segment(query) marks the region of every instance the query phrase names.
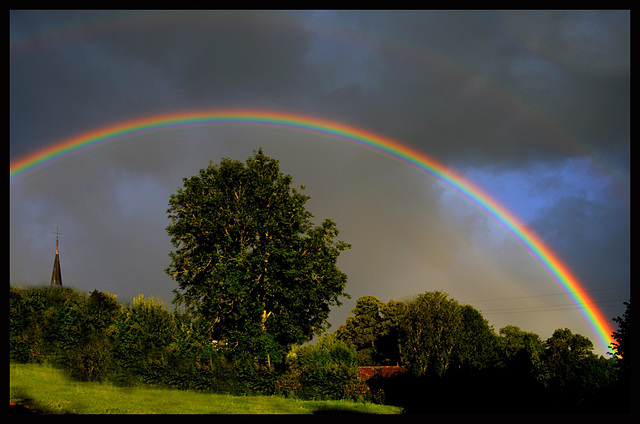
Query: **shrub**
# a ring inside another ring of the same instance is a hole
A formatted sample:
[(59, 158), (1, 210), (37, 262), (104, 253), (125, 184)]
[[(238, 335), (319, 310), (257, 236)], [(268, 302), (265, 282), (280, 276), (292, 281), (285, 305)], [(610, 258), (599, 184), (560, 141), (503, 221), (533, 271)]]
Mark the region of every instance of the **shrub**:
[(66, 356), (66, 368), (72, 377), (81, 381), (102, 381), (107, 379), (111, 375), (112, 358), (110, 352), (110, 344), (104, 339), (96, 339), (88, 339), (87, 342), (72, 349)]
[(278, 363), (276, 367), (266, 366), (255, 358), (232, 351), (207, 337), (207, 323), (191, 319), (188, 315), (170, 311), (167, 305), (151, 297), (137, 296), (131, 305), (120, 305), (111, 294), (95, 291), (87, 295), (68, 288), (48, 287), (23, 290), (12, 287), (10, 291), (10, 359), (20, 362), (50, 362), (66, 369), (72, 377), (85, 381), (111, 380), (121, 384), (155, 384), (185, 389), (204, 390), (238, 395), (249, 394), (273, 395), (281, 394), (309, 399), (363, 399), (367, 397), (367, 386), (359, 379), (355, 349), (329, 334), (324, 335), (316, 344), (296, 349), (286, 364)]
[(69, 333), (69, 326), (66, 320), (69, 309), (80, 306), (84, 300), (84, 295), (70, 288), (64, 287), (36, 287), (25, 290), (10, 286), (9, 304), (10, 350), (10, 359), (22, 363), (39, 363), (55, 359), (62, 354), (61, 350), (68, 346), (67, 340)]
[(334, 335), (326, 333), (318, 341), (315, 345), (302, 346), (292, 351), (288, 358), (289, 370), (280, 380), (278, 385), (282, 393), (291, 390), (291, 392), (282, 394), (294, 395), (304, 399), (326, 400), (331, 399), (343, 399), (360, 400), (367, 399), (368, 388), (359, 377), (357, 363), (357, 353), (355, 348), (337, 339)]

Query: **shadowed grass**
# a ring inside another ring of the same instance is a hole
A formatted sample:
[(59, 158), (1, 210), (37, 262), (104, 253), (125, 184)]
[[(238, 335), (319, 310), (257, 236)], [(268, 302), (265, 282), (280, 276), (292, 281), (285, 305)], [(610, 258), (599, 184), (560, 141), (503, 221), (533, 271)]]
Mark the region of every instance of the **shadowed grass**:
[(165, 389), (153, 387), (119, 387), (108, 382), (96, 383), (77, 382), (71, 379), (60, 370), (48, 365), (20, 364), (10, 364), (10, 402), (17, 405), (11, 408), (11, 413), (81, 414), (300, 414), (333, 413), (394, 414), (402, 413), (401, 409), (396, 407), (340, 401), (304, 401), (274, 396), (244, 396), (240, 397), (220, 394), (214, 394), (196, 391)]

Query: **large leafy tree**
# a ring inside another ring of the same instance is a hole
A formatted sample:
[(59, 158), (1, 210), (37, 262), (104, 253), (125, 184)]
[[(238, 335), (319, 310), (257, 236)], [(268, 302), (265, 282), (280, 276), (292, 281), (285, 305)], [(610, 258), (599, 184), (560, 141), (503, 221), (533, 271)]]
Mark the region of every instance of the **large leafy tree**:
[(290, 345), (307, 341), (328, 327), (327, 319), (331, 305), (340, 305), (340, 296), (349, 296), (344, 292), (347, 276), (336, 265), (339, 254), (351, 246), (336, 239), (338, 230), (334, 222), (327, 219), (315, 226), (310, 219), (314, 216), (304, 207), (309, 198), (292, 186), (292, 176), (281, 174), (278, 161), (267, 157), (261, 149), (244, 163), (227, 158), (200, 171), (198, 175), (183, 179), (184, 186), (170, 197), (168, 213), (171, 223), (166, 229), (176, 250), (170, 253), (171, 263), (166, 272), (177, 282), (174, 303), (185, 306), (187, 312), (207, 323), (211, 339), (224, 341), (227, 348), (248, 353), (262, 359), (282, 358)]

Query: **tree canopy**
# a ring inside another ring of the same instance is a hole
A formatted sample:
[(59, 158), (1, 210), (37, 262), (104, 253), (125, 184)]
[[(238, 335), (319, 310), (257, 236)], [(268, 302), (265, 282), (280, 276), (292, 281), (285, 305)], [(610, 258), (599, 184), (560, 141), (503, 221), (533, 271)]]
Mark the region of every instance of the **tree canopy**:
[(437, 291), (421, 294), (410, 300), (403, 302), (391, 300), (386, 305), (374, 296), (363, 296), (358, 299), (345, 324), (340, 326), (336, 332), (338, 338), (351, 344), (357, 349), (359, 365), (393, 365), (402, 363), (418, 375), (429, 374), (441, 375), (450, 368), (479, 369), (493, 364), (498, 360), (495, 348), (497, 337), (488, 323), (476, 309), (468, 305), (461, 305), (443, 292)]
[(446, 293), (439, 291), (422, 293), (407, 304), (406, 312), (401, 322), (402, 328), (403, 354), (413, 372), (418, 375), (442, 375), (452, 366), (469, 366), (473, 361), (474, 353), (485, 351), (483, 347), (477, 352), (464, 349), (464, 340), (473, 340), (475, 344), (485, 338), (485, 334), (490, 335), (492, 331), (479, 314), (473, 314), (471, 310), (467, 310), (454, 299), (449, 299)]
[(266, 156), (261, 149), (245, 162), (225, 158), (218, 164), (211, 163), (196, 176), (183, 179), (184, 186), (170, 197), (168, 213), (170, 221), (167, 231), (176, 250), (170, 253), (171, 263), (166, 271), (177, 283), (174, 303), (185, 306), (187, 311), (207, 323), (212, 339), (224, 341), (228, 348), (250, 353), (262, 358), (284, 357), (290, 345), (305, 342), (328, 327), (327, 319), (331, 305), (341, 305), (339, 297), (349, 295), (344, 292), (347, 276), (339, 270), (336, 263), (340, 253), (351, 246), (336, 239), (339, 232), (335, 223), (327, 218), (319, 226), (310, 221), (313, 216), (305, 207), (309, 198), (292, 186), (292, 177), (279, 172), (279, 162)]

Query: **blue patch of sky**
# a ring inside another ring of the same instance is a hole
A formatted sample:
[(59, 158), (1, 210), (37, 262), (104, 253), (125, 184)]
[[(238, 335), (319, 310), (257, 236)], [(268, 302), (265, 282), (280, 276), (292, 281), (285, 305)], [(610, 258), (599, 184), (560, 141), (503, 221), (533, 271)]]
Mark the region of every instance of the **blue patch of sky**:
[[(526, 225), (535, 222), (543, 221), (547, 211), (551, 211), (555, 205), (567, 198), (579, 198), (591, 202), (604, 201), (607, 195), (606, 191), (610, 183), (610, 178), (593, 172), (590, 158), (579, 158), (553, 163), (539, 163), (520, 168), (500, 169), (488, 166), (467, 168), (463, 173), (464, 177), (483, 189), (521, 220)], [(460, 195), (445, 186), (441, 201), (446, 211), (458, 219), (467, 219), (475, 214), (476, 209), (460, 199)], [(475, 228), (481, 237), (486, 238), (493, 243), (499, 243), (508, 235), (502, 226), (490, 219), (475, 220)]]

